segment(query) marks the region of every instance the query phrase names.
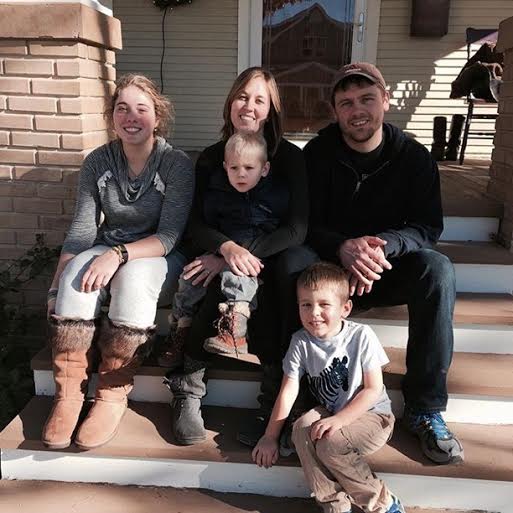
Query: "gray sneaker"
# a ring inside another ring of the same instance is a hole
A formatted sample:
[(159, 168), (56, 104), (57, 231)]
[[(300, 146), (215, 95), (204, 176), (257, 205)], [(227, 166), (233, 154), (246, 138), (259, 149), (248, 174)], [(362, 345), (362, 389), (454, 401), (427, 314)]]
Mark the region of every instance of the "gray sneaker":
[(405, 410), (403, 422), (407, 430), (414, 434), (419, 438), (422, 450), (426, 457), (438, 464), (455, 464), (463, 462), (464, 458), (464, 451), (461, 443), (456, 437), (448, 428), (442, 416), (439, 412), (424, 413), (416, 413), (409, 410)]

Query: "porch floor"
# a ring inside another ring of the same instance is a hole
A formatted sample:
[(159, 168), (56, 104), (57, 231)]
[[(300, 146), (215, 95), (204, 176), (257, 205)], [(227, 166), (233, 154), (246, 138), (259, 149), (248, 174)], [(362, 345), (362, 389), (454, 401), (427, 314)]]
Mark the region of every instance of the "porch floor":
[(438, 162), (440, 172), (443, 209), (445, 216), (472, 217), (503, 217), (503, 207), (500, 202), (490, 197), (486, 191), (490, 177), (489, 172), (491, 161), (487, 160), (467, 159), (462, 166), (454, 162)]

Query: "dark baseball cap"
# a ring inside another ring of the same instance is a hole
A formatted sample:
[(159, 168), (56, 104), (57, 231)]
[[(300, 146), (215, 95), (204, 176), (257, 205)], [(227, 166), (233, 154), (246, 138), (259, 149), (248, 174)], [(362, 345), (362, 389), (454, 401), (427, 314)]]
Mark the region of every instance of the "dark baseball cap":
[(345, 65), (336, 73), (333, 83), (333, 88), (341, 81), (350, 76), (358, 75), (366, 78), (376, 85), (380, 87), (384, 90), (386, 90), (386, 83), (381, 73), (377, 67), (370, 63), (364, 62), (358, 62)]

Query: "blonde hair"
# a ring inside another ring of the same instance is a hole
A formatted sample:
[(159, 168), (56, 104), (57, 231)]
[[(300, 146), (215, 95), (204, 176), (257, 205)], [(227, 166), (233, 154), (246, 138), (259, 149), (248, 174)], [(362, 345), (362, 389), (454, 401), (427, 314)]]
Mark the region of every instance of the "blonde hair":
[(224, 104), (223, 114), (224, 124), (222, 130), (222, 140), (227, 141), (235, 132), (231, 117), (231, 108), (234, 101), (240, 93), (252, 79), (260, 77), (264, 79), (268, 88), (270, 99), (270, 110), (268, 119), (265, 123), (264, 130), (264, 136), (267, 141), (270, 155), (274, 155), (283, 135), (282, 109), (278, 86), (272, 74), (263, 68), (259, 67), (251, 67), (242, 72), (235, 80)]
[(340, 295), (343, 303), (347, 302), (349, 298), (349, 280), (347, 272), (339, 266), (328, 262), (318, 262), (309, 267), (302, 272), (297, 281), (297, 289), (303, 288), (304, 289), (315, 290), (323, 286), (333, 287)]
[(127, 74), (120, 77), (116, 82), (116, 88), (111, 98), (109, 99), (105, 113), (105, 117), (112, 128), (113, 124), (113, 114), (116, 103), (122, 90), (130, 86), (135, 86), (150, 97), (154, 106), (157, 123), (155, 130), (155, 134), (163, 137), (167, 137), (171, 124), (174, 119), (174, 109), (172, 103), (164, 96), (159, 92), (154, 82), (144, 75), (132, 74)]
[(253, 149), (258, 151), (262, 158), (262, 162), (266, 162), (268, 160), (267, 149), (267, 144), (265, 139), (260, 133), (235, 133), (230, 137), (226, 143), (224, 153), (226, 162), (228, 155), (233, 153), (241, 155), (245, 151)]

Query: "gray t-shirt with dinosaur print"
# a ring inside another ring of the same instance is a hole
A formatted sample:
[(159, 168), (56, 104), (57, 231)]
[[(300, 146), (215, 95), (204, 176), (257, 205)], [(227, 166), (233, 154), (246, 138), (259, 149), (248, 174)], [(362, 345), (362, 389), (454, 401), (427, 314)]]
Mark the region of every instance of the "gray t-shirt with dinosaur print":
[[(306, 374), (310, 390), (314, 396), (329, 412), (336, 413), (347, 405), (363, 387), (363, 373), (387, 364), (389, 360), (377, 337), (370, 327), (350, 321), (345, 320), (341, 331), (332, 338), (323, 340), (313, 337), (306, 329), (301, 329), (292, 336), (291, 343), (283, 361), (284, 374), (291, 378), (300, 380), (302, 376)], [(376, 403), (369, 411), (386, 414), (391, 414), (391, 404), (384, 385), (382, 392)]]

